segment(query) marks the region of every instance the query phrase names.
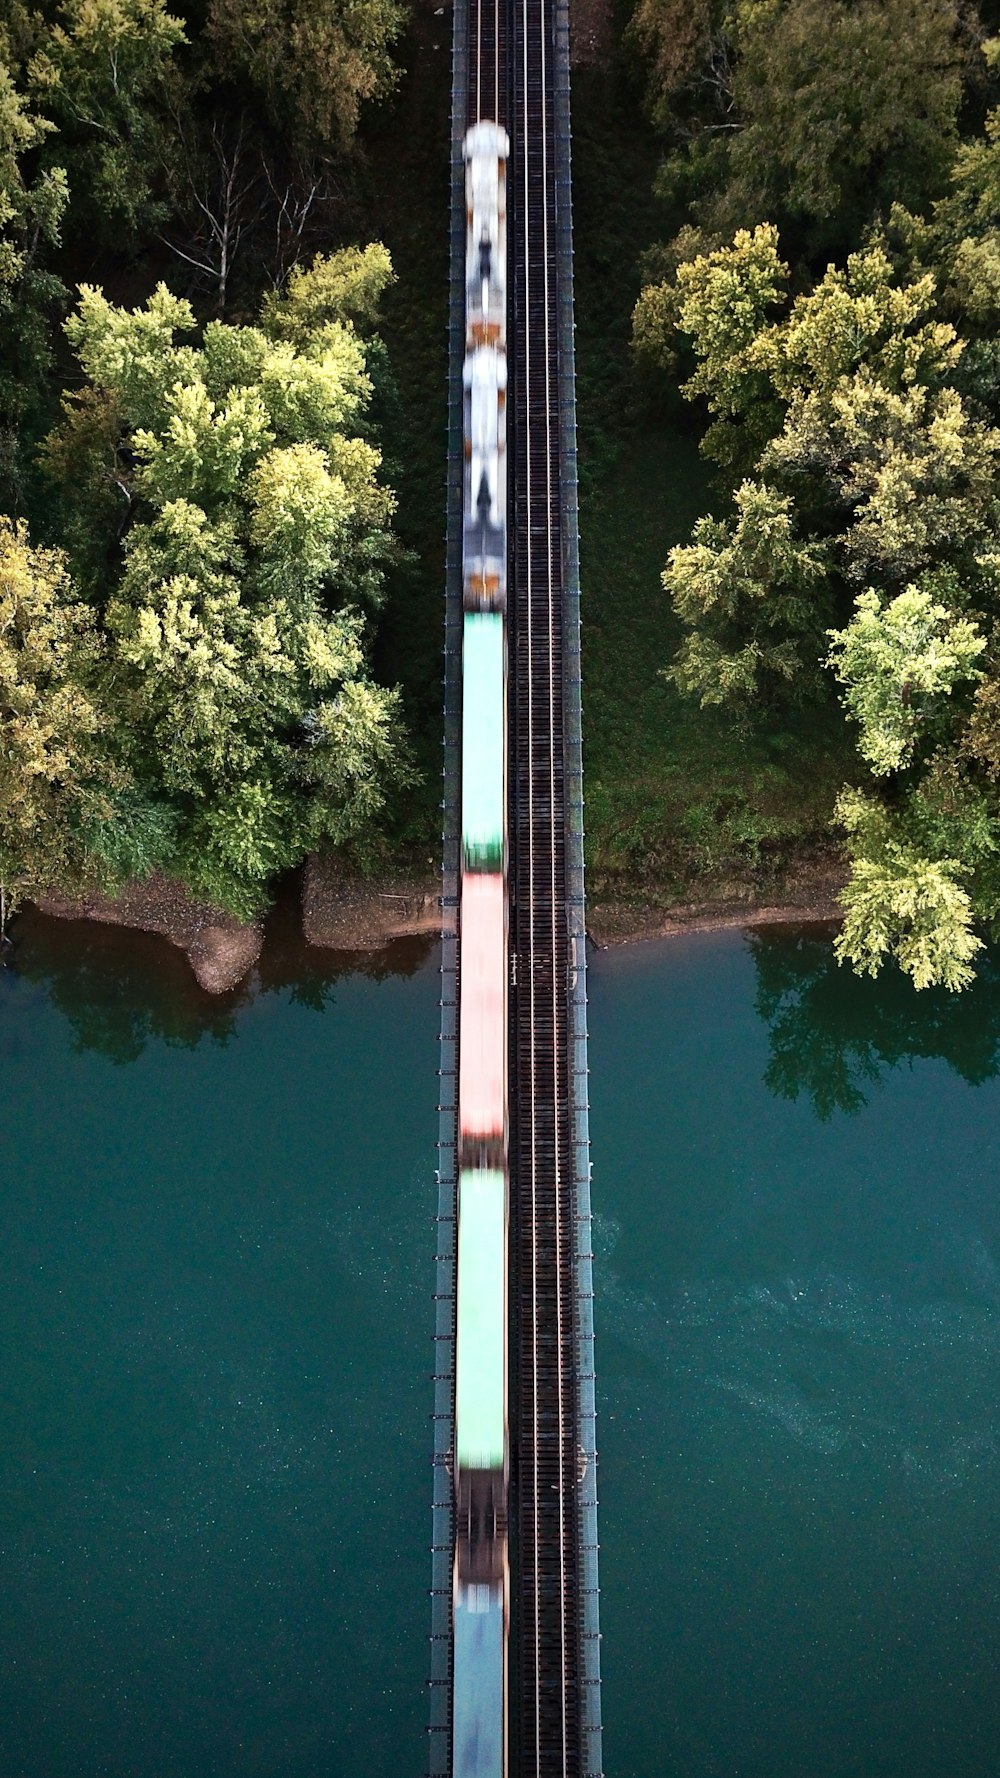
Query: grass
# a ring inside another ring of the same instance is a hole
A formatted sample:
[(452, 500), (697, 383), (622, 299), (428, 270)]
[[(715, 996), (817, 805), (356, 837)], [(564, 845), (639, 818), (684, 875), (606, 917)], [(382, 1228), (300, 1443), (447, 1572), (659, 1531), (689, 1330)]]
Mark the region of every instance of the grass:
[[(769, 897), (805, 860), (830, 849), (829, 818), (850, 754), (836, 707), (748, 740), (725, 719), (681, 698), (661, 676), (680, 633), (659, 580), (668, 550), (712, 503), (713, 489), (697, 450), (695, 418), (665, 386), (651, 395), (634, 378), (628, 339), (642, 253), (676, 226), (651, 195), (661, 145), (643, 119), (639, 86), (620, 53), (609, 66), (574, 76), (574, 190), (584, 635), (584, 733), (591, 895), (620, 904)], [(372, 116), (366, 129), (361, 229), (390, 246), (398, 278), (385, 303), (384, 333), (394, 377), (381, 415), (388, 478), (399, 491), (398, 530), (409, 557), (392, 575), (375, 659), (380, 678), (400, 684), (423, 783), (400, 810), (392, 840), (401, 860), (436, 859), (438, 846), (445, 490), (450, 14), (415, 13), (403, 54), (405, 70), (395, 101)]]
[(439, 17), (425, 9), (415, 10), (400, 55), (404, 70), (394, 101), (370, 116), (364, 135), (363, 214), (358, 227), (389, 246), (397, 279), (384, 300), (382, 330), (393, 378), (379, 414), (386, 478), (399, 494), (396, 530), (407, 556), (390, 574), (386, 604), (379, 621), (374, 667), (381, 681), (400, 685), (421, 782), (397, 812), (392, 840), (402, 863), (439, 862), (447, 424), (448, 215), (450, 170), (450, 10)]
[(659, 580), (670, 546), (688, 538), (695, 518), (718, 500), (696, 445), (696, 417), (666, 388), (651, 394), (637, 383), (629, 350), (630, 315), (640, 287), (640, 255), (676, 227), (650, 194), (660, 145), (642, 118), (640, 93), (622, 56), (608, 70), (580, 72), (574, 81), (574, 205), (576, 229), (577, 379), (581, 466), (581, 536), (584, 643), (584, 743), (590, 892), (594, 899), (637, 904), (770, 898), (808, 861), (831, 851), (830, 816), (851, 756), (836, 704), (750, 736), (728, 718), (681, 697), (661, 675), (682, 633)]
[(831, 807), (848, 765), (842, 718), (833, 705), (768, 733), (745, 734), (727, 718), (682, 698), (661, 675), (681, 632), (658, 579), (670, 544), (686, 536), (711, 495), (695, 445), (679, 428), (649, 425), (629, 441), (611, 475), (586, 501), (583, 516), (585, 779), (591, 893), (618, 901), (739, 900), (773, 895), (804, 858), (828, 848)]

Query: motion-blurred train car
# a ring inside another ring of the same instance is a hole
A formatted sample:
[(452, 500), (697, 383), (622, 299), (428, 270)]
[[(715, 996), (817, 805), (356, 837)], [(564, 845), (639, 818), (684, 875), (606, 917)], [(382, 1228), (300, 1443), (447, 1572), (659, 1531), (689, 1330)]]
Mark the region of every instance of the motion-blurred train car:
[(480, 122), (466, 135), (466, 353), (464, 371), (463, 605), (461, 771), (462, 869), (459, 926), (457, 1289), (455, 1357), (453, 1679), (452, 1778), (502, 1778), (506, 1770), (506, 1635), (508, 1600), (507, 1494), (509, 1471), (507, 1408), (507, 1006), (508, 972), (506, 848), (506, 629), (507, 494), (506, 425), (506, 133), (494, 123)]
[(501, 874), (466, 872), (462, 884), (460, 926), (459, 1102), (459, 1143), (461, 1164), (503, 1164), (506, 1133), (506, 898)]
[(463, 148), (466, 170), (466, 296), (467, 348), (480, 344), (499, 344), (506, 335), (506, 167), (510, 143), (506, 132), (493, 121), (481, 121), (467, 132)]
[(481, 122), (467, 132), (464, 145), (466, 174), (466, 354), (463, 374), (465, 462), (463, 509), (463, 594), (465, 609), (502, 610), (505, 602), (507, 541), (506, 524), (506, 163), (509, 146), (506, 132), (493, 122)]

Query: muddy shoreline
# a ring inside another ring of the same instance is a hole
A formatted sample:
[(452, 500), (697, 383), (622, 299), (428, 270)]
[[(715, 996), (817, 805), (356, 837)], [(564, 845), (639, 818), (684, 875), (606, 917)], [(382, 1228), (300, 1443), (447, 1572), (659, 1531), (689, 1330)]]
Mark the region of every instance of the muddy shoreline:
[[(223, 996), (239, 986), (261, 960), (266, 920), (242, 923), (223, 911), (193, 900), (177, 881), (156, 876), (130, 886), (116, 898), (47, 896), (35, 902), (39, 912), (65, 921), (83, 920), (156, 934), (184, 953), (202, 990)], [(439, 879), (428, 872), (368, 880), (347, 874), (333, 860), (312, 857), (292, 893), (303, 945), (348, 954), (380, 953), (397, 941), (439, 937), (443, 923)], [(588, 906), (587, 933), (599, 950), (700, 932), (747, 929), (765, 925), (834, 923), (843, 916), (836, 897), (844, 882), (844, 870), (825, 864), (784, 883), (769, 899), (756, 900), (742, 885), (740, 894), (678, 904), (667, 895), (638, 901), (594, 896)]]

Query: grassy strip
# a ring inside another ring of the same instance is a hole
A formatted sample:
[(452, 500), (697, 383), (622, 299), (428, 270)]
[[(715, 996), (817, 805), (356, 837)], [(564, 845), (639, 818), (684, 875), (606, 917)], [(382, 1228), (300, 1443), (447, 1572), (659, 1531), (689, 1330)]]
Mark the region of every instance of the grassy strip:
[(415, 8), (400, 58), (405, 69), (395, 99), (368, 119), (364, 140), (362, 233), (389, 246), (398, 280), (384, 299), (382, 331), (392, 375), (378, 414), (388, 480), (398, 492), (397, 530), (407, 557), (390, 575), (386, 606), (380, 618), (374, 666), (381, 681), (400, 684), (421, 781), (397, 811), (392, 843), (402, 862), (438, 867), (439, 859), (447, 428), (447, 339), (449, 263), (451, 12), (436, 13)]
[(584, 649), (584, 728), (590, 892), (594, 900), (640, 905), (780, 898), (795, 877), (832, 852), (829, 825), (834, 797), (852, 758), (836, 703), (782, 726), (751, 734), (680, 696), (662, 675), (681, 633), (659, 579), (670, 546), (688, 537), (695, 518), (712, 506), (713, 494), (688, 412), (664, 390), (658, 413), (635, 383), (629, 349), (630, 314), (640, 286), (639, 255), (670, 232), (671, 222), (650, 195), (659, 146), (642, 119), (639, 92), (621, 56), (609, 69), (581, 71), (574, 81), (574, 181)]

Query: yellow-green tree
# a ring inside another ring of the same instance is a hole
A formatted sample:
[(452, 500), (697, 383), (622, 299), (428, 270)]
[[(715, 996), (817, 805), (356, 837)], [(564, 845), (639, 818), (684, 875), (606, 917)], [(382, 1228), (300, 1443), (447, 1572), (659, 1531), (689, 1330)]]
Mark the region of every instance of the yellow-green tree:
[[(161, 287), (139, 310), (121, 309), (87, 288), (66, 328), (87, 379), (84, 397), (68, 400), (65, 424), (50, 442), (48, 461), (69, 510), (81, 575), (106, 598), (107, 684), (121, 755), (144, 792), (169, 811), (171, 855), (192, 889), (245, 914), (259, 907), (268, 879), (323, 840), (373, 849), (388, 791), (408, 772), (397, 694), (373, 682), (366, 661), (365, 608), (378, 603), (391, 548), (392, 493), (380, 482), (380, 453), (363, 432), (369, 386), (365, 344), (346, 312), (353, 302), (372, 309), (372, 286), (391, 274), (383, 249), (366, 258), (349, 251), (298, 273), (285, 297), (271, 300), (258, 328), (212, 322), (198, 335), (190, 306)], [(103, 508), (92, 495), (103, 479), (112, 496)]]
[(87, 872), (86, 829), (111, 814), (110, 792), (123, 786), (123, 778), (109, 769), (104, 742), (108, 725), (91, 690), (102, 650), (93, 612), (78, 599), (60, 551), (32, 548), (24, 525), (0, 518), (0, 892), (0, 930), (23, 894), (56, 884), (77, 884)]

